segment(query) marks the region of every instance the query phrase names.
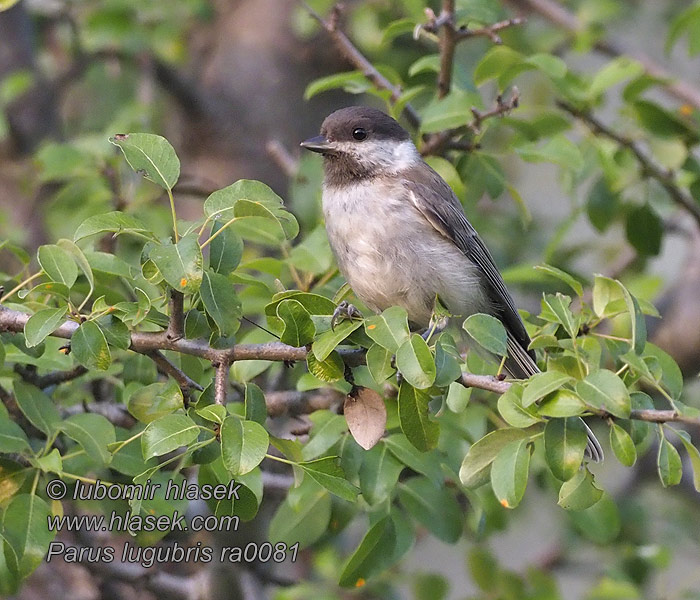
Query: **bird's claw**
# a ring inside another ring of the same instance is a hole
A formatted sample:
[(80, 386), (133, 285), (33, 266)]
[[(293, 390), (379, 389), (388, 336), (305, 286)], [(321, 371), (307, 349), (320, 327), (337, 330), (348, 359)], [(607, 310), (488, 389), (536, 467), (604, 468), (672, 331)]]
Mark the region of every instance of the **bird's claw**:
[(338, 322), (345, 319), (361, 319), (362, 315), (358, 309), (346, 301), (342, 301), (337, 306), (333, 313), (330, 324), (333, 331)]

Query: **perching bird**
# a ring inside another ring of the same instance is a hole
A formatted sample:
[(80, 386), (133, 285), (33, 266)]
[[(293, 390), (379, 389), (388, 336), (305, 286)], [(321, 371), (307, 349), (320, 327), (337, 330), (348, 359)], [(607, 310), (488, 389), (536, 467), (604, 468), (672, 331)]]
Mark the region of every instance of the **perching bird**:
[[(379, 110), (367, 107), (349, 107), (334, 112), (323, 121), (321, 135), (302, 142), (302, 147), (324, 155), (323, 209), (329, 241), (341, 271), (357, 296), (372, 310), (379, 312), (391, 306), (402, 306), (407, 312), (410, 323), (419, 328), (429, 327), (436, 297), (455, 316), (464, 318), (479, 312), (488, 313), (500, 319), (506, 329), (508, 354), (504, 367), (515, 378), (525, 379), (539, 372), (533, 351), (528, 350), (530, 339), (504, 282), (488, 250), (466, 217), (459, 201), (450, 187), (422, 158), (407, 132), (395, 120)], [(597, 461), (602, 459), (603, 453), (599, 443), (588, 426), (587, 456)]]

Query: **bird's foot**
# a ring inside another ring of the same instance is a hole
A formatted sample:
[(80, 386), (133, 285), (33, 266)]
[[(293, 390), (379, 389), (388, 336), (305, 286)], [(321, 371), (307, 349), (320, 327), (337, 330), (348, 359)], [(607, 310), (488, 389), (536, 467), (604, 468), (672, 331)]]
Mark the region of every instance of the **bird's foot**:
[(333, 331), (338, 322), (347, 319), (362, 319), (363, 317), (359, 310), (351, 304), (346, 301), (342, 301), (337, 306), (332, 316), (330, 326)]

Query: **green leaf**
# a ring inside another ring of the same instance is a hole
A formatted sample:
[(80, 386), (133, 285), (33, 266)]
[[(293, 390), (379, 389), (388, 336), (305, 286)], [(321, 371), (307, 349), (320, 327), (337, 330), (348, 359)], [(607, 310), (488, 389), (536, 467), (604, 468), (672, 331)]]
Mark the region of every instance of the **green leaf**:
[(299, 463), (299, 466), (313, 479), (329, 491), (339, 497), (351, 502), (355, 501), (359, 493), (359, 489), (346, 480), (344, 470), (339, 466), (337, 457), (326, 457), (311, 461)]
[(11, 8), (20, 1), (18, 0), (0, 0), (0, 12), (9, 10)]
[(335, 414), (328, 410), (321, 410), (313, 413), (309, 418), (313, 424), (311, 431), (311, 438), (307, 444), (302, 448), (302, 456), (304, 460), (311, 460), (321, 455), (334, 445), (347, 430), (347, 425), (343, 416)]
[(363, 387), (358, 387), (345, 399), (343, 412), (350, 432), (354, 439), (363, 449), (368, 450), (374, 446), (384, 435), (387, 417), (386, 407), (382, 398), (376, 391)]
[(367, 579), (380, 572), (390, 565), (396, 544), (396, 533), (394, 523), (390, 517), (386, 516), (375, 523), (368, 531), (358, 547), (348, 560), (344, 567), (339, 580), (339, 586), (349, 588), (362, 586)]
[(366, 358), (367, 366), (373, 378), (377, 384), (382, 384), (395, 373), (395, 369), (392, 364), (394, 354), (389, 350), (376, 343), (371, 345), (366, 354)]
[(278, 244), (286, 239), (292, 239), (298, 234), (299, 226), (293, 215), (285, 210), (282, 199), (270, 188), (261, 182), (252, 180), (239, 180), (233, 184), (211, 194), (204, 203), (204, 210), (207, 217), (227, 221), (234, 221), (230, 224), (243, 238), (258, 242)]
[(439, 424), (429, 419), (429, 407), (430, 397), (425, 391), (415, 388), (404, 380), (399, 388), (398, 401), (399, 420), (401, 429), (411, 443), (420, 451), (428, 451), (436, 446), (440, 429)]
[(529, 471), (530, 451), (527, 438), (510, 442), (501, 449), (496, 456), (491, 467), (491, 483), (494, 493), (500, 504), (506, 508), (516, 508), (523, 498), (527, 483)]
[(559, 389), (566, 384), (572, 382), (573, 378), (565, 374), (558, 371), (546, 371), (548, 372), (539, 373), (531, 377), (524, 385), (525, 387), (522, 398), (522, 405), (527, 408), (542, 398)]
[(48, 530), (47, 521), (51, 513), (49, 507), (44, 500), (34, 494), (21, 494), (14, 497), (6, 507), (3, 518), (3, 536), (11, 548), (16, 559), (15, 567), (19, 578), (25, 578), (37, 568), (42, 562), (51, 542), (55, 536), (55, 532)]
[(29, 318), (25, 325), (24, 329), (26, 345), (29, 347), (37, 346), (61, 324), (67, 311), (67, 307), (63, 307), (54, 309), (50, 308), (44, 309), (37, 312)]
[(78, 362), (89, 369), (95, 369), (104, 370), (108, 369), (111, 363), (111, 354), (104, 334), (98, 325), (93, 321), (86, 321), (80, 325), (71, 338), (71, 353)]
[(683, 390), (683, 375), (676, 361), (667, 353), (653, 344), (647, 343), (644, 349), (644, 353), (645, 357), (649, 356), (654, 358), (661, 367), (661, 378), (660, 382), (667, 390), (675, 401), (679, 399)]
[(625, 419), (629, 418), (631, 408), (629, 392), (621, 378), (611, 371), (603, 369), (590, 374), (576, 385), (576, 392), (587, 405), (597, 409), (605, 411), (617, 417)]
[(592, 225), (600, 232), (605, 232), (613, 222), (615, 217), (618, 213), (620, 203), (619, 194), (612, 191), (605, 178), (600, 177), (591, 188), (587, 198), (586, 208), (589, 219)]
[(521, 384), (512, 384), (508, 391), (500, 396), (498, 402), (498, 408), (499, 412), (505, 421), (511, 426), (522, 428), (528, 427), (541, 420), (533, 409), (529, 409), (524, 407), (522, 402), (523, 388)]
[(638, 100), (631, 104), (637, 115), (638, 119), (644, 128), (652, 134), (661, 138), (670, 138), (679, 137), (684, 139), (688, 143), (693, 144), (697, 143), (698, 134), (696, 128), (692, 127), (678, 116), (663, 108), (657, 104), (646, 100)]
[(398, 486), (400, 502), (414, 519), (425, 527), (437, 538), (443, 542), (453, 544), (457, 542), (462, 535), (463, 527), (463, 512), (452, 493), (443, 485), (437, 486), (427, 478), (421, 477), (413, 477)]
[(327, 356), (325, 360), (321, 361), (317, 359), (313, 352), (307, 353), (307, 365), (310, 373), (317, 378), (328, 383), (332, 383), (343, 379), (345, 371), (345, 364), (338, 352), (333, 351)]
[(626, 225), (626, 235), (628, 240), (639, 253), (644, 256), (654, 256), (658, 255), (661, 249), (661, 244), (664, 233), (664, 227), (662, 219), (654, 209), (647, 203), (630, 211), (627, 216)]
[(583, 287), (580, 282), (568, 273), (562, 270), (547, 264), (544, 264), (535, 266), (535, 269), (546, 273), (562, 281), (572, 288), (579, 297), (583, 297)]
[(260, 387), (253, 383), (245, 383), (245, 392), (244, 396), (245, 408), (245, 416), (246, 420), (254, 421), (264, 426), (267, 418), (267, 407), (265, 397)]
[(562, 134), (558, 134), (550, 138), (545, 143), (535, 142), (527, 142), (515, 147), (516, 152), (524, 160), (528, 162), (544, 162), (553, 163), (574, 171), (578, 171), (584, 167), (584, 161), (580, 149), (571, 141)]
[(627, 56), (621, 56), (610, 61), (594, 75), (589, 87), (589, 91), (592, 96), (596, 96), (610, 87), (626, 79), (630, 79), (638, 76), (642, 74), (644, 70), (643, 66), (637, 61)]
[(327, 491), (316, 483), (310, 480), (308, 486), (305, 481), (299, 488), (290, 493), (280, 505), (270, 522), (267, 539), (273, 544), (281, 541), (291, 545), (297, 543), (303, 548), (308, 546), (320, 538), (327, 530), (331, 516), (331, 497)]
[(321, 361), (325, 360), (338, 345), (349, 335), (363, 324), (362, 320), (351, 319), (346, 319), (339, 323), (334, 330), (329, 330), (322, 333), (314, 340), (312, 348), (316, 358)]
[(437, 457), (435, 452), (426, 453), (418, 451), (408, 440), (404, 434), (397, 433), (384, 438), (383, 442), (390, 451), (404, 464), (413, 470), (423, 475), (432, 481), (437, 487), (441, 486), (444, 482), (440, 461)]
[[(439, 73), (440, 69), (440, 54), (430, 54), (422, 56), (411, 64), (408, 70), (409, 77), (413, 77), (418, 74), (428, 72)], [(413, 27), (415, 27), (414, 23)]]
[(490, 432), (471, 446), (462, 463), (459, 474), (460, 480), (465, 487), (474, 488), (488, 481), (490, 469), (493, 461), (502, 448), (511, 442), (532, 437), (532, 432), (515, 428), (504, 428)]
[(463, 323), (463, 327), (472, 338), (485, 349), (498, 355), (503, 356), (507, 354), (507, 335), (504, 327), (500, 320), (490, 315), (478, 313), (467, 318)]
[(44, 245), (39, 247), (37, 255), (38, 261), (42, 269), (51, 280), (62, 284), (69, 288), (73, 287), (78, 275), (78, 268), (72, 255), (58, 245)]
[(197, 439), (199, 432), (199, 427), (187, 416), (183, 414), (170, 414), (159, 418), (148, 424), (141, 438), (143, 454), (145, 461), (154, 456), (160, 456), (177, 449), (182, 446), (187, 446)]
[(434, 101), (425, 109), (421, 123), (421, 133), (432, 133), (460, 127), (466, 125), (472, 121), (474, 116), (470, 109), (476, 105), (481, 105), (481, 97), (476, 93), (453, 90), (445, 97)]
[(72, 255), (79, 268), (88, 282), (89, 288), (88, 297), (92, 295), (95, 287), (95, 281), (92, 269), (84, 253), (73, 241), (66, 239), (59, 239), (57, 245)]
[[(0, 416), (0, 452), (5, 453), (24, 453), (31, 450), (28, 439), (24, 431), (18, 424), (6, 417)], [(3, 496), (0, 492), (0, 498)]]
[(364, 454), (362, 463), (359, 473), (359, 480), (363, 498), (369, 505), (376, 505), (386, 500), (394, 492), (399, 475), (403, 469), (403, 465), (394, 457), (385, 444), (380, 443)]
[(98, 461), (104, 465), (108, 465), (111, 460), (111, 454), (108, 449), (108, 445), (117, 441), (114, 427), (104, 416), (93, 413), (83, 413), (74, 415), (63, 421), (60, 427), (63, 432), (82, 446), (88, 456)]
[(166, 383), (160, 382), (136, 388), (127, 400), (128, 412), (138, 420), (147, 424), (175, 411), (183, 407), (183, 397), (181, 389), (173, 379)]
[(148, 237), (154, 237), (146, 225), (138, 219), (128, 214), (118, 211), (114, 211), (108, 213), (95, 215), (85, 220), (77, 229), (74, 235), (74, 241), (78, 241), (82, 239), (93, 235), (105, 233), (114, 233), (116, 236), (124, 233), (132, 233), (144, 235)]
[(700, 451), (693, 445), (689, 435), (685, 431), (679, 430), (674, 430), (681, 440), (689, 457), (693, 470), (693, 481), (695, 489), (700, 492)]
[(435, 346), (435, 359), (436, 375), (434, 385), (441, 387), (449, 386), (452, 383), (461, 378), (460, 355), (453, 338), (450, 334), (445, 332), (441, 334)]
[(616, 538), (620, 532), (621, 524), (619, 512), (615, 503), (608, 495), (604, 493), (600, 500), (588, 508), (582, 511), (573, 511), (569, 514), (578, 530), (584, 537), (593, 541), (599, 544), (608, 544)]
[(498, 79), (510, 69), (522, 63), (523, 59), (523, 55), (507, 46), (503, 45), (496, 45), (488, 51), (474, 69), (474, 83), (479, 86), (491, 79)]
[(573, 391), (565, 389), (561, 389), (548, 398), (539, 403), (538, 414), (549, 417), (570, 417), (579, 415), (585, 412), (586, 407), (582, 400)]
[(203, 276), (203, 261), (200, 246), (196, 234), (185, 235), (177, 244), (168, 244), (153, 246), (149, 256), (159, 269), (165, 280), (173, 289), (186, 293), (193, 293), (199, 290)]
[(548, 465), (554, 476), (563, 481), (567, 481), (575, 475), (582, 463), (587, 442), (587, 437), (584, 425), (579, 417), (572, 418), (553, 419), (548, 422), (544, 431), (545, 457)]
[(629, 467), (636, 463), (637, 455), (636, 449), (633, 441), (629, 434), (618, 424), (612, 422), (610, 429), (610, 444), (616, 456), (622, 465)]
[(49, 397), (36, 387), (20, 381), (14, 380), (13, 387), (16, 401), (21, 411), (31, 424), (49, 437), (53, 436), (59, 429), (61, 417), (56, 407)]
[(423, 338), (415, 332), (409, 339), (400, 346), (396, 353), (396, 361), (397, 367), (406, 381), (414, 387), (420, 389), (426, 389), (432, 386), (436, 375), (436, 368), (434, 359), (429, 347)]
[(572, 339), (578, 335), (579, 323), (579, 319), (573, 315), (569, 307), (572, 299), (568, 296), (558, 293), (555, 295), (545, 294), (543, 297), (543, 304), (545, 308), (549, 310), (551, 314), (542, 314), (541, 318), (561, 324)]
[[(234, 271), (238, 266), (242, 257), (244, 246), (242, 239), (232, 227), (227, 227), (213, 238), (210, 244), (209, 263), (210, 268), (215, 272), (223, 275), (227, 275)], [(223, 224), (218, 221), (213, 224), (211, 231), (212, 237), (222, 228)]]
[(230, 416), (225, 419), (220, 431), (221, 441), (221, 449), (224, 465), (234, 476), (246, 474), (259, 465), (264, 458), (269, 445), (269, 436), (266, 430), (258, 423), (254, 421), (242, 420), (238, 417)]
[(596, 486), (592, 475), (588, 469), (585, 468), (580, 470), (570, 479), (562, 484), (559, 492), (558, 505), (565, 509), (577, 511), (584, 510), (592, 506), (600, 500), (603, 495), (603, 491)]
[(370, 84), (364, 74), (360, 71), (352, 71), (339, 73), (316, 79), (309, 84), (305, 90), (303, 99), (307, 100), (323, 92), (340, 88), (349, 93), (355, 94), (364, 92), (369, 89)]
[(667, 487), (679, 484), (682, 477), (682, 462), (679, 453), (671, 443), (662, 435), (659, 445), (657, 457), (657, 469), (663, 487)]
[(225, 275), (208, 271), (204, 271), (200, 289), (200, 293), (206, 312), (215, 322), (222, 337), (232, 336), (239, 329), (242, 312), (242, 305), (234, 285)]
[(301, 347), (311, 343), (315, 334), (315, 326), (309, 313), (299, 301), (294, 299), (285, 299), (277, 305), (277, 317), (281, 319), (284, 324), (284, 329), (279, 341), (295, 347)]
[(396, 353), (400, 346), (407, 341), (410, 337), (406, 310), (398, 306), (394, 306), (387, 309), (380, 314), (365, 320), (365, 330), (368, 336), (376, 343), (390, 351)]
[(180, 162), (171, 144), (163, 137), (147, 133), (132, 133), (130, 134), (117, 134), (109, 139), (112, 144), (119, 146), (131, 168), (138, 172), (142, 172), (145, 178), (157, 184), (167, 190), (172, 190), (180, 175)]

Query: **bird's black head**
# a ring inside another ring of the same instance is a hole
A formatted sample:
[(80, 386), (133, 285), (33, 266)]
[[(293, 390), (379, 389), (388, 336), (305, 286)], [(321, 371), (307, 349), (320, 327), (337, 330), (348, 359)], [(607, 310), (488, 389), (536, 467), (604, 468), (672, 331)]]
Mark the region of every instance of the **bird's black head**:
[(407, 131), (395, 120), (380, 110), (368, 107), (355, 106), (337, 110), (325, 119), (321, 128), (321, 135), (305, 141), (300, 145), (309, 150), (323, 154), (326, 159), (325, 163), (327, 183), (342, 183), (384, 174), (396, 173), (413, 165), (420, 158)]

